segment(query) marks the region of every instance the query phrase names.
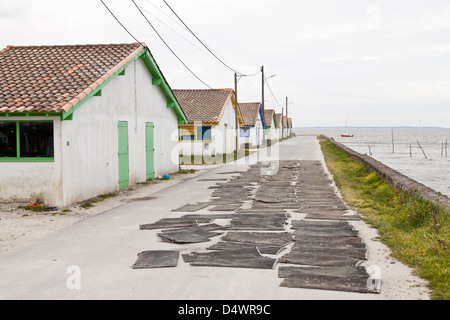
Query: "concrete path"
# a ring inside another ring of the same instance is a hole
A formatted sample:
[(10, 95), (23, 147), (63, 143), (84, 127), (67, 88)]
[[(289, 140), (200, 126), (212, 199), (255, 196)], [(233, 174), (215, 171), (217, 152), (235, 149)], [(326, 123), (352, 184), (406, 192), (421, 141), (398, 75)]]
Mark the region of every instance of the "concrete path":
[[(257, 160), (311, 160), (324, 161), (316, 137), (298, 137), (274, 146), (237, 164), (220, 166), (202, 175), (151, 195), (157, 199), (146, 201), (135, 201), (85, 220), (55, 233), (24, 248), (0, 256), (0, 299), (105, 299), (234, 300), (369, 299), (426, 299), (427, 295), (419, 279), (412, 277), (411, 270), (388, 256), (389, 251), (370, 240), (377, 235), (373, 230), (366, 229), (362, 222), (356, 222), (369, 246), (369, 256), (372, 247), (374, 253), (367, 263), (375, 263), (382, 271), (383, 286), (381, 294), (365, 294), (334, 291), (286, 288), (280, 287), (282, 280), (278, 276), (278, 266), (273, 270), (261, 270), (234, 268), (194, 267), (186, 263), (180, 257), (177, 268), (135, 270), (130, 267), (136, 262), (138, 253), (149, 250), (181, 250), (181, 254), (204, 250), (213, 243), (203, 243), (180, 246), (159, 241), (157, 236), (158, 230), (150, 231), (139, 230), (139, 225), (153, 223), (164, 218), (176, 218), (186, 214), (171, 211), (189, 203), (208, 202), (212, 191), (209, 187), (215, 185), (217, 181), (197, 181), (217, 178), (217, 172), (245, 171)], [(231, 178), (233, 174), (222, 174), (220, 178)], [(206, 210), (195, 213), (215, 213)]]

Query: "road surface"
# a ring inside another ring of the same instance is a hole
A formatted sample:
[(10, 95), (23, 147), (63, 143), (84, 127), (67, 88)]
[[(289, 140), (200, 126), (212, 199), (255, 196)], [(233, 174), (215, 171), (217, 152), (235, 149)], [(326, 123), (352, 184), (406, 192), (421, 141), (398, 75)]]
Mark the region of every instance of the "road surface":
[[(411, 275), (411, 270), (389, 256), (388, 249), (372, 239), (377, 233), (362, 222), (355, 222), (369, 246), (369, 260), (366, 265), (375, 264), (381, 271), (382, 289), (380, 294), (367, 294), (322, 290), (283, 288), (277, 270), (261, 270), (237, 268), (196, 267), (187, 264), (180, 258), (176, 268), (136, 270), (130, 267), (136, 262), (138, 253), (149, 250), (179, 250), (183, 253), (203, 250), (212, 243), (201, 243), (181, 246), (160, 241), (157, 236), (158, 231), (139, 231), (139, 225), (153, 223), (164, 218), (175, 218), (186, 214), (171, 211), (190, 203), (209, 201), (212, 190), (207, 188), (215, 185), (217, 181), (197, 181), (217, 178), (217, 173), (248, 170), (251, 161), (284, 160), (309, 160), (324, 161), (317, 139), (313, 137), (297, 137), (263, 150), (238, 164), (223, 165), (212, 169), (200, 177), (190, 178), (176, 185), (152, 195), (156, 199), (145, 201), (133, 201), (58, 231), (25, 247), (0, 256), (0, 299), (134, 299), (157, 300), (290, 300), (340, 299), (427, 299), (428, 295), (421, 280)], [(230, 178), (233, 174), (222, 174), (220, 178)]]

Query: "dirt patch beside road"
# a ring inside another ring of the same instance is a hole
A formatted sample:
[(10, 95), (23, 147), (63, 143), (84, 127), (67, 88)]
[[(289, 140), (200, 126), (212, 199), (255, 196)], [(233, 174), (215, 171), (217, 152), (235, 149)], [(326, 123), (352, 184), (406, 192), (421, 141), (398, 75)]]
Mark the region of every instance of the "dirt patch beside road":
[(97, 202), (93, 202), (89, 200), (84, 201), (65, 208), (58, 208), (58, 211), (40, 212), (31, 211), (19, 208), (27, 205), (27, 203), (0, 203), (0, 254), (25, 246), (49, 234), (90, 217), (120, 206), (129, 201), (146, 197), (156, 193), (159, 191), (200, 175), (211, 169), (211, 166), (203, 166), (194, 173), (186, 174), (177, 173), (172, 174), (170, 180), (157, 180), (141, 184), (138, 184), (117, 192), (112, 195), (99, 198)]

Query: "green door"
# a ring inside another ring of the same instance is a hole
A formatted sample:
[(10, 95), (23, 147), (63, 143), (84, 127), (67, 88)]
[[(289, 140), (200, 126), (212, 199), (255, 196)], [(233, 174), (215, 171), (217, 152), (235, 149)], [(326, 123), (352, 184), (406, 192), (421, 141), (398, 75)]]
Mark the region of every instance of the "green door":
[(146, 179), (149, 180), (153, 180), (155, 176), (154, 165), (154, 155), (155, 151), (154, 144), (154, 124), (152, 123), (146, 123)]
[(129, 187), (129, 165), (128, 142), (128, 122), (122, 121), (118, 123), (118, 146), (119, 180), (119, 189), (123, 189)]

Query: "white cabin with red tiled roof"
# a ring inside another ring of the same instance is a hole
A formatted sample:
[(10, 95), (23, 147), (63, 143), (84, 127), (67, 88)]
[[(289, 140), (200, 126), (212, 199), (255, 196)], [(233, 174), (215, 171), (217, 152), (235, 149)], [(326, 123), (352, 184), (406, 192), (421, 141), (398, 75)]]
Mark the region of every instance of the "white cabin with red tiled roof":
[(278, 130), (277, 120), (275, 112), (275, 110), (271, 109), (265, 109), (264, 112), (265, 123), (265, 127), (264, 132), (265, 130), (264, 136), (265, 134), (265, 139), (269, 144), (269, 142), (278, 140), (278, 134), (279, 128)]
[(206, 89), (204, 90), (174, 90), (175, 96), (188, 120), (187, 124), (179, 126), (179, 143), (180, 155), (187, 156), (213, 156), (221, 154), (230, 154), (236, 150), (236, 112), (238, 112), (238, 126), (242, 125), (242, 119), (235, 105), (235, 95), (233, 89)]
[(250, 148), (257, 148), (262, 146), (264, 138), (264, 133), (265, 121), (264, 121), (262, 104), (258, 102), (254, 103), (239, 103), (239, 107), (243, 120), (243, 125), (240, 129), (240, 142), (241, 146), (246, 145)]
[(188, 122), (171, 89), (145, 44), (134, 43), (129, 44), (8, 47), (0, 52), (0, 201), (35, 201), (39, 199), (52, 206), (65, 206), (97, 196), (119, 190), (134, 184), (179, 171), (178, 144), (178, 125)]

